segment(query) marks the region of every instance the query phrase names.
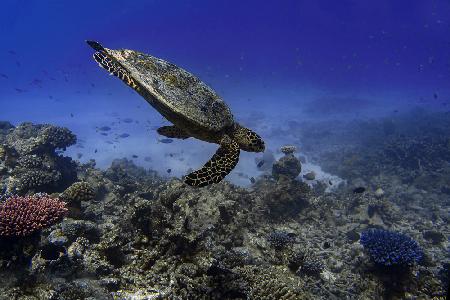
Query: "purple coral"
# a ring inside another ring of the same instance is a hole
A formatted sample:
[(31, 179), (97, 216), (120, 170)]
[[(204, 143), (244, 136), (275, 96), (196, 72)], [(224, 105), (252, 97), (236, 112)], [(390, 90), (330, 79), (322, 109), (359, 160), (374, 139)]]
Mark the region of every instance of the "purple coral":
[(46, 228), (60, 221), (67, 212), (66, 203), (56, 198), (51, 198), (45, 194), (37, 194), (32, 196), (14, 196), (10, 197), (4, 202), (0, 204), (0, 236), (10, 237), (13, 236), (26, 236), (44, 228)]

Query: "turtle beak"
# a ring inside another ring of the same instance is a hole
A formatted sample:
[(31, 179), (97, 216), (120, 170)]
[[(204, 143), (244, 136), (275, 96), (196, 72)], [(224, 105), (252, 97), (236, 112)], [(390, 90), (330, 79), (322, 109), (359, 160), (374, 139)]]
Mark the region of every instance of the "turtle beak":
[(86, 39), (86, 43), (94, 49), (94, 50), (99, 51), (104, 51), (103, 45), (102, 47), (98, 42), (87, 40)]

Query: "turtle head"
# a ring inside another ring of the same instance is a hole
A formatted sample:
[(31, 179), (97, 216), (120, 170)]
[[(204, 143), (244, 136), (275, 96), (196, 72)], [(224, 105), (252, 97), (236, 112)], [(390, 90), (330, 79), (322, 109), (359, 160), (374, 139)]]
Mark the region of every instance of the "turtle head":
[(89, 40), (86, 40), (86, 43), (94, 49), (94, 50), (99, 51), (103, 51), (105, 50), (98, 42)]
[(103, 68), (113, 75), (121, 79), (126, 84), (134, 89), (139, 92), (139, 87), (135, 79), (131, 76), (129, 72), (122, 64), (127, 61), (123, 58), (123, 54), (127, 51), (118, 51), (105, 48), (97, 42), (86, 40), (87, 44), (92, 47), (96, 51), (93, 56), (94, 60)]
[(264, 152), (265, 148), (265, 144), (261, 137), (253, 131), (238, 124), (235, 124), (234, 130), (231, 135), (233, 140), (235, 140), (239, 145), (240, 149), (249, 152)]

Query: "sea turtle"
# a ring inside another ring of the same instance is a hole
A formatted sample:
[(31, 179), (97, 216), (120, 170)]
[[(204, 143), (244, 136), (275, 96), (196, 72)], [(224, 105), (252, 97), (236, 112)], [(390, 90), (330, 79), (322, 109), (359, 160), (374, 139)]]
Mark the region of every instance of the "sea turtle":
[(219, 148), (209, 161), (202, 168), (187, 175), (184, 180), (187, 185), (201, 187), (220, 182), (235, 167), (239, 160), (240, 150), (251, 152), (263, 152), (265, 148), (264, 142), (258, 134), (236, 123), (229, 108), (217, 93), (192, 74), (173, 64), (150, 55), (127, 49), (113, 50), (103, 47), (95, 41), (86, 41), (96, 51), (93, 56), (95, 61), (111, 74), (119, 78), (138, 93), (163, 116), (174, 125), (157, 128), (158, 133), (169, 138), (185, 139), (191, 137), (208, 142), (219, 144)]

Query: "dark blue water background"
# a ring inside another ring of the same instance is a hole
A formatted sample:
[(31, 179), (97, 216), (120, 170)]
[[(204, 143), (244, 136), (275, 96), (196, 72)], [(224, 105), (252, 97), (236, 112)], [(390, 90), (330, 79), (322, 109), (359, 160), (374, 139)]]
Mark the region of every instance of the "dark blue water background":
[[(83, 154), (81, 160), (96, 159), (100, 166), (106, 166), (114, 158), (136, 154), (138, 163), (163, 170), (171, 167), (176, 175), (181, 175), (190, 167), (197, 167), (214, 151), (215, 146), (193, 141), (176, 141), (171, 144), (158, 143), (158, 137), (151, 127), (165, 124), (164, 120), (133, 91), (99, 68), (91, 58), (93, 51), (84, 43), (86, 39), (97, 40), (107, 47), (135, 49), (170, 61), (194, 73), (218, 91), (232, 108), (237, 119), (253, 125), (267, 140), (269, 147), (276, 148), (283, 142), (290, 142), (288, 137), (271, 137), (270, 132), (290, 121), (334, 119), (370, 118), (405, 111), (417, 106), (448, 111), (450, 106), (450, 1), (389, 0), (270, 1), (18, 1), (6, 0), (1, 2), (0, 21), (0, 118), (17, 124), (24, 121), (52, 123), (67, 126), (77, 134), (83, 147), (68, 149), (71, 155)], [(126, 133), (131, 135), (112, 146), (111, 137), (99, 135), (96, 127), (110, 125), (115, 135)], [(175, 161), (167, 158), (167, 153), (173, 153), (187, 158)], [(124, 118), (131, 118), (133, 122), (124, 122)], [(240, 168), (250, 168), (244, 162)], [(143, 159), (151, 156), (152, 162)]]

